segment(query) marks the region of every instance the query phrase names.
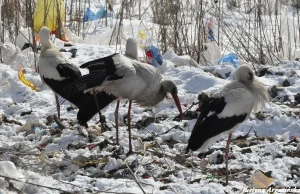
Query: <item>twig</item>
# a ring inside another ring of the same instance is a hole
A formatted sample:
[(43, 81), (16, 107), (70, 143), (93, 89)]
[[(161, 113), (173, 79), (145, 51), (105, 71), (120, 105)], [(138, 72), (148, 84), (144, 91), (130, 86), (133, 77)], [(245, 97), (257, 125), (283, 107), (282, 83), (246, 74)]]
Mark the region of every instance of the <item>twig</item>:
[[(91, 190), (89, 188), (80, 186), (72, 183), (59, 180), (56, 181), (60, 182), (64, 184), (66, 184), (76, 187), (83, 189), (82, 188), (86, 190)], [(98, 189), (97, 191), (99, 191)]]
[[(169, 168), (169, 170), (171, 170), (171, 166), (170, 165), (166, 159), (165, 154), (165, 152), (158, 142), (156, 140), (154, 136), (154, 142), (158, 145), (162, 152), (164, 157), (164, 159)], [(147, 131), (152, 135), (153, 135), (150, 131), (146, 128)]]
[(136, 175), (135, 174), (128, 165), (126, 162), (125, 164), (133, 176), (134, 180), (140, 188), (142, 190), (143, 194), (146, 194), (145, 190), (143, 188), (140, 183), (137, 179)]
[(137, 194), (135, 193), (123, 192), (119, 192), (105, 191), (101, 191), (97, 193), (101, 194), (105, 193), (116, 194)]
[(251, 126), (250, 130), (244, 135), (239, 136), (234, 139), (234, 140), (247, 139), (245, 138), (249, 137), (250, 132), (253, 128), (253, 126)]
[[(173, 160), (177, 161), (177, 163), (184, 165), (186, 163), (184, 162), (189, 162), (193, 165), (197, 166), (200, 164), (198, 164), (194, 162), (193, 163), (193, 159), (188, 159), (188, 158), (184, 156), (178, 155), (175, 156), (169, 155), (165, 153), (165, 156), (166, 156), (172, 159)], [(151, 150), (153, 149), (149, 149), (147, 150), (155, 155), (164, 155), (164, 153), (162, 153), (157, 151)], [(182, 162), (178, 161), (178, 156), (184, 161)]]
[[(135, 172), (134, 171), (134, 176), (136, 176), (139, 169), (141, 165), (138, 165), (138, 166)], [(147, 150), (147, 148), (144, 153), (140, 163), (142, 163), (145, 157)]]
[(156, 138), (157, 136), (165, 134), (169, 132), (173, 129), (180, 129), (181, 131), (185, 131), (184, 130), (181, 126), (177, 125), (174, 126), (166, 131), (158, 134), (157, 133)]
[(9, 177), (2, 175), (0, 175), (0, 177), (7, 179), (13, 180), (21, 183), (28, 184), (44, 188), (55, 190), (66, 193), (67, 194), (72, 194), (71, 192), (67, 191), (61, 189), (48, 186), (36, 184), (37, 183), (25, 182), (24, 182), (15, 178)]
[(194, 106), (198, 104), (200, 102), (194, 102), (184, 111), (183, 115), (184, 114), (188, 111)]
[(108, 188), (104, 190), (98, 192), (103, 193), (103, 192), (106, 193), (111, 193), (109, 192), (113, 193), (112, 192), (108, 190), (112, 190), (115, 189), (123, 185), (124, 183), (117, 185), (113, 187)]

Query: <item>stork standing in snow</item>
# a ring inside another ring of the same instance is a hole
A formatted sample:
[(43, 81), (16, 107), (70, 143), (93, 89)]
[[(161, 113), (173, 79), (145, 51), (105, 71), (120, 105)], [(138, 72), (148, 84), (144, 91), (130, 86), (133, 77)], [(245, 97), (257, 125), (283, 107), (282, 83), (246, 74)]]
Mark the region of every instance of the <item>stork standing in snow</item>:
[(116, 99), (115, 97), (102, 92), (97, 94), (97, 96), (94, 96), (96, 100), (93, 100), (93, 95), (86, 93), (81, 92), (73, 96), (69, 96), (63, 95), (63, 91), (65, 86), (71, 83), (80, 77), (81, 77), (81, 73), (79, 69), (74, 65), (69, 63), (64, 57), (51, 42), (50, 39), (51, 34), (50, 29), (46, 27), (42, 27), (39, 32), (40, 38), (41, 47), (41, 51), (38, 63), (38, 71), (40, 75), (42, 80), (52, 89), (55, 95), (57, 105), (58, 117), (60, 120), (60, 106), (58, 98), (58, 95), (69, 101), (75, 105), (80, 109), (77, 115), (78, 122), (82, 125), (87, 125), (86, 122), (92, 118), (102, 107), (96, 102), (100, 101), (106, 102), (110, 102)]
[[(131, 134), (130, 114), (132, 101), (143, 107), (151, 107), (156, 105), (166, 97), (171, 94), (180, 113), (182, 115), (181, 105), (177, 95), (178, 91), (174, 82), (170, 80), (163, 80), (159, 72), (155, 67), (128, 57), (129, 55), (135, 58), (134, 52), (128, 51), (133, 47), (128, 47), (126, 50), (127, 56), (120, 54), (114, 54), (103, 58), (88, 62), (80, 66), (82, 68), (89, 68), (89, 74), (82, 76), (66, 89), (66, 93), (71, 96), (79, 92), (86, 91), (84, 92), (95, 91), (102, 92), (104, 91), (119, 98), (129, 99), (128, 116), (129, 146), (129, 153), (132, 153)], [(117, 117), (118, 113), (118, 102), (117, 104), (115, 113), (116, 131), (116, 137), (118, 142), (118, 121)]]
[(262, 110), (267, 102), (269, 102), (269, 95), (266, 89), (255, 79), (253, 71), (247, 65), (242, 65), (235, 71), (235, 80), (225, 85), (221, 90), (221, 91), (215, 94), (204, 102), (201, 108), (201, 112), (193, 129), (186, 149), (186, 153), (190, 150), (203, 152), (221, 136), (222, 134), (229, 133), (225, 151), (226, 173), (226, 184), (228, 184), (228, 159), (229, 145), (232, 133), (239, 125), (249, 117), (252, 111), (257, 111)]

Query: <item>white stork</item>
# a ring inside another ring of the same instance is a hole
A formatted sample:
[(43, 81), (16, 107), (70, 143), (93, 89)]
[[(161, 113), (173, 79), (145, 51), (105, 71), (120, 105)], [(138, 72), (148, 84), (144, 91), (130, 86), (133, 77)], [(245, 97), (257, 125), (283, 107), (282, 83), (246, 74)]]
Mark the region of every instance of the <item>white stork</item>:
[[(156, 105), (166, 97), (171, 94), (180, 113), (182, 115), (181, 105), (177, 95), (178, 91), (174, 82), (170, 80), (163, 80), (158, 70), (154, 67), (148, 64), (135, 60), (136, 56), (133, 52), (128, 51), (128, 49), (133, 47), (127, 47), (126, 52), (130, 58), (121, 54), (115, 54), (88, 62), (80, 66), (82, 68), (89, 68), (89, 74), (83, 76), (77, 80), (72, 84), (68, 86), (65, 91), (67, 95), (71, 96), (79, 92), (85, 91), (86, 92), (92, 91), (105, 92), (119, 98), (129, 99), (128, 116), (129, 146), (129, 153), (132, 153), (131, 134), (130, 114), (132, 101), (143, 107), (151, 107)], [(118, 119), (115, 118), (116, 124), (116, 132), (117, 144), (118, 142)], [(117, 105), (115, 115), (116, 118), (118, 111), (118, 102)]]
[[(68, 61), (58, 50), (51, 42), (50, 39), (51, 33), (49, 27), (42, 27), (39, 32), (40, 38), (41, 47), (41, 51), (38, 63), (38, 71), (40, 75), (42, 80), (52, 89), (55, 95), (57, 105), (58, 117), (60, 120), (60, 107), (58, 98), (57, 94), (69, 101), (75, 105), (80, 109), (77, 115), (78, 122), (82, 125), (87, 126), (86, 122), (92, 118), (102, 107), (97, 108), (97, 101), (94, 101), (92, 95), (88, 93), (86, 94), (82, 92), (77, 94), (73, 96), (67, 96), (63, 94), (64, 87), (77, 79), (81, 77), (81, 73), (79, 69), (74, 65), (68, 62)], [(112, 102), (116, 98), (103, 92), (97, 94), (96, 99), (106, 102)], [(88, 113), (85, 109), (89, 109)]]
[(267, 102), (269, 102), (269, 95), (267, 91), (254, 77), (253, 71), (247, 65), (242, 65), (235, 71), (235, 80), (227, 84), (217, 93), (204, 102), (201, 108), (201, 112), (193, 129), (186, 149), (186, 153), (190, 150), (194, 151), (198, 150), (202, 152), (206, 151), (208, 147), (216, 141), (222, 134), (229, 133), (225, 151), (226, 173), (226, 184), (228, 184), (228, 159), (229, 145), (232, 133), (237, 127), (240, 124), (248, 118), (252, 111), (257, 111), (262, 110)]

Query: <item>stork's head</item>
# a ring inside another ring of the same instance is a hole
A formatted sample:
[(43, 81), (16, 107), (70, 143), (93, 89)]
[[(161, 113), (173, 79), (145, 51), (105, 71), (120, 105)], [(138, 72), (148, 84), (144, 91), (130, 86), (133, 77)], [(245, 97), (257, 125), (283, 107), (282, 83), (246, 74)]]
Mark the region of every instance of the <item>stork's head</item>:
[(50, 48), (51, 46), (50, 38), (51, 34), (51, 32), (49, 28), (44, 26), (44, 27), (41, 28), (39, 32), (41, 47), (42, 45), (42, 49), (45, 48)]
[(174, 100), (179, 112), (180, 112), (180, 117), (182, 118), (183, 115), (180, 102), (177, 93), (178, 95), (178, 91), (177, 87), (173, 81), (169, 80), (165, 80), (161, 82), (162, 88), (162, 89), (166, 95), (166, 98), (168, 94), (171, 94)]
[(245, 83), (249, 83), (253, 82), (254, 78), (254, 73), (250, 67), (246, 65), (242, 65), (238, 67), (235, 73), (235, 80)]
[(138, 60), (138, 41), (136, 39), (132, 38), (128, 38), (126, 42), (126, 49), (125, 54), (126, 56), (136, 60)]
[(253, 99), (253, 103), (252, 110), (256, 111), (255, 112), (259, 110), (263, 110), (265, 106), (265, 104), (269, 102), (269, 94), (265, 87), (261, 84), (258, 80), (254, 79), (254, 73), (251, 69), (251, 68), (245, 65), (241, 65), (243, 66), (239, 66), (235, 73), (235, 79), (240, 82), (244, 83), (244, 84), (249, 90), (252, 94)]

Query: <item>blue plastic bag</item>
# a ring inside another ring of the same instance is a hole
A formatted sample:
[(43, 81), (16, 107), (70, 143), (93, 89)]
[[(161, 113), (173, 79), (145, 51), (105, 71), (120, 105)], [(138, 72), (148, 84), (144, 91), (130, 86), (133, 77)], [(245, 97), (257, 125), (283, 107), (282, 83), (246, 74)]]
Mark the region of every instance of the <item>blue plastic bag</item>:
[(228, 54), (223, 56), (219, 59), (218, 64), (226, 63), (230, 63), (234, 65), (234, 67), (237, 67), (239, 63), (238, 55), (234, 53), (230, 53)]
[(162, 65), (163, 61), (163, 58), (161, 54), (159, 49), (157, 47), (153, 46), (149, 46), (146, 50), (145, 53), (146, 51), (146, 53), (150, 51), (153, 59), (160, 65)]
[(95, 15), (93, 12), (90, 8), (86, 8), (83, 19), (84, 22), (89, 21), (91, 21), (103, 18), (106, 16), (107, 12), (103, 7), (99, 9)]
[(98, 19), (104, 18), (106, 16), (107, 12), (102, 6), (102, 9), (101, 7), (95, 15), (95, 20)]
[(91, 8), (86, 8), (85, 12), (84, 13), (83, 21), (86, 22), (86, 21), (90, 21), (94, 20), (95, 16), (95, 14), (89, 9)]

